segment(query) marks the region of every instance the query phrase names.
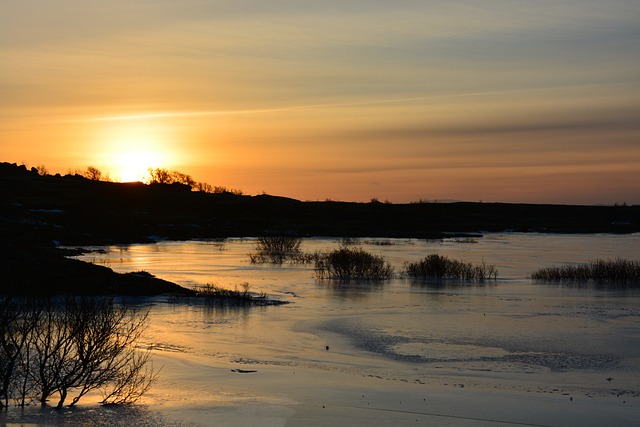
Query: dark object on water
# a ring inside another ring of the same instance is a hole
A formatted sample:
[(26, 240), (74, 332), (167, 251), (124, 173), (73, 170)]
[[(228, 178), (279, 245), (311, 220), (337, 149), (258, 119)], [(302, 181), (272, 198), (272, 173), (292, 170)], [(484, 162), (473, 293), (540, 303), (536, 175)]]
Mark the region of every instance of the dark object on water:
[(253, 373), (258, 372), (255, 370), (250, 370), (236, 369), (232, 369), (231, 372), (240, 373)]

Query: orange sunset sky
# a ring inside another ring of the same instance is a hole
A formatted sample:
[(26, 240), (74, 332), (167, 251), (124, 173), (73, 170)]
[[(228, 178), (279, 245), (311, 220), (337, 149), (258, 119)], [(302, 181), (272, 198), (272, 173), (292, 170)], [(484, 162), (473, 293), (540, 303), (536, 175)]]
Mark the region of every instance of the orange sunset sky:
[(3, 0), (0, 4), (0, 161), (46, 166), (50, 173), (63, 173), (93, 165), (117, 181), (144, 179), (148, 167), (163, 167), (191, 174), (196, 180), (258, 194), (263, 192), (306, 200), (368, 201), (372, 198), (400, 203), (424, 199), (585, 204), (640, 203), (640, 3), (636, 0), (503, 0), (417, 1), (339, 0), (312, 1), (298, 0), (63, 0), (49, 1)]

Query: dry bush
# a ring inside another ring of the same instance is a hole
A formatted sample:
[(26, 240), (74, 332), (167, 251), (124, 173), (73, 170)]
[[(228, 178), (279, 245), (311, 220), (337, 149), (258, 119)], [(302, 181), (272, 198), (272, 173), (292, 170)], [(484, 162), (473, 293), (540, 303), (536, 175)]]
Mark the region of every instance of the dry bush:
[(294, 260), (301, 255), (300, 246), (303, 240), (299, 237), (277, 235), (279, 236), (263, 236), (258, 238), (256, 242), (255, 248), (257, 252), (249, 255), (251, 263), (267, 263), (280, 264), (289, 259)]
[(317, 277), (323, 279), (328, 279), (349, 280), (353, 279), (368, 280), (381, 280), (388, 279), (393, 277), (393, 267), (381, 256), (374, 255), (367, 252), (360, 248), (354, 248), (343, 247), (324, 254), (318, 258), (315, 264), (315, 269)]
[(406, 277), (418, 279), (453, 279), (479, 281), (497, 278), (497, 270), (495, 266), (487, 264), (483, 261), (480, 265), (475, 265), (456, 260), (449, 259), (448, 257), (435, 254), (432, 254), (417, 262), (405, 262), (402, 275)]
[(586, 264), (554, 266), (543, 268), (534, 272), (530, 276), (533, 280), (550, 281), (590, 281), (622, 283), (640, 286), (640, 262), (618, 258), (613, 260), (604, 260), (600, 259), (592, 261)]
[(3, 382), (0, 390), (1, 406), (8, 406), (10, 401), (21, 407), (37, 401), (44, 406), (51, 399), (57, 399), (56, 408), (75, 405), (81, 398), (91, 391), (102, 390), (104, 403), (128, 403), (138, 400), (157, 377), (149, 366), (150, 353), (138, 351), (135, 346), (147, 326), (147, 314), (115, 303), (111, 298), (70, 296), (63, 299), (56, 298), (22, 299), (4, 297), (0, 299), (0, 366)]

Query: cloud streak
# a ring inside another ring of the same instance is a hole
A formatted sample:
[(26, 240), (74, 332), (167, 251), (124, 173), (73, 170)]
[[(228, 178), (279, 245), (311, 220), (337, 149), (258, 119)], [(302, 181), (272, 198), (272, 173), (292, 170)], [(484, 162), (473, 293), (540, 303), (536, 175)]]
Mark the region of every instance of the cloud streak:
[[(356, 200), (367, 198), (371, 182), (381, 182), (388, 193), (375, 195), (398, 202), (427, 193), (445, 198), (487, 198), (481, 180), (497, 195), (505, 182), (517, 189), (520, 200), (536, 194), (580, 203), (573, 188), (535, 180), (535, 168), (573, 174), (586, 195), (591, 189), (607, 188), (587, 200), (610, 201), (612, 187), (629, 188), (627, 202), (640, 202), (640, 125), (636, 119), (640, 113), (639, 1), (635, 0), (536, 0), (426, 0), (328, 0), (321, 2), (293, 0), (188, 0), (87, 2), (79, 0), (40, 2), (5, 0), (0, 18), (0, 77), (0, 158), (42, 164), (58, 171), (94, 164), (107, 172), (112, 166), (102, 147), (110, 151), (143, 150), (171, 153), (172, 165), (206, 182), (222, 182), (250, 193), (263, 191), (305, 199), (333, 197)], [(526, 166), (530, 179), (520, 180)]]
[[(540, 88), (532, 88), (511, 90), (485, 91), (431, 95), (412, 97), (404, 97), (331, 103), (321, 103), (264, 108), (229, 110), (185, 111), (173, 111), (96, 117), (76, 119), (70, 121), (98, 122), (177, 118), (191, 118), (211, 116), (266, 114), (301, 110), (372, 106), (381, 105), (429, 102), (433, 103), (464, 98), (475, 98), (560, 91), (571, 89), (588, 89), (622, 87), (627, 85), (623, 83), (613, 84), (583, 85)], [(638, 86), (634, 83), (630, 83), (631, 86)]]

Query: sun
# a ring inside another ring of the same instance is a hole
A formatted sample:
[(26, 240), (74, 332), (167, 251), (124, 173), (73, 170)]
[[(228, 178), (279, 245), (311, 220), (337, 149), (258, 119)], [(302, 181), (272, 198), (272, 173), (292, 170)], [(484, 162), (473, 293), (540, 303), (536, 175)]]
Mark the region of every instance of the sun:
[(114, 175), (122, 182), (127, 182), (144, 181), (148, 176), (148, 169), (160, 166), (164, 164), (162, 157), (159, 153), (151, 151), (122, 151), (114, 155), (113, 163)]
[(148, 169), (153, 168), (170, 168), (180, 156), (172, 146), (167, 136), (172, 134), (161, 124), (148, 121), (125, 120), (111, 123), (104, 133), (104, 137), (102, 141), (102, 158), (111, 177), (115, 181), (125, 182), (146, 181), (149, 176)]

